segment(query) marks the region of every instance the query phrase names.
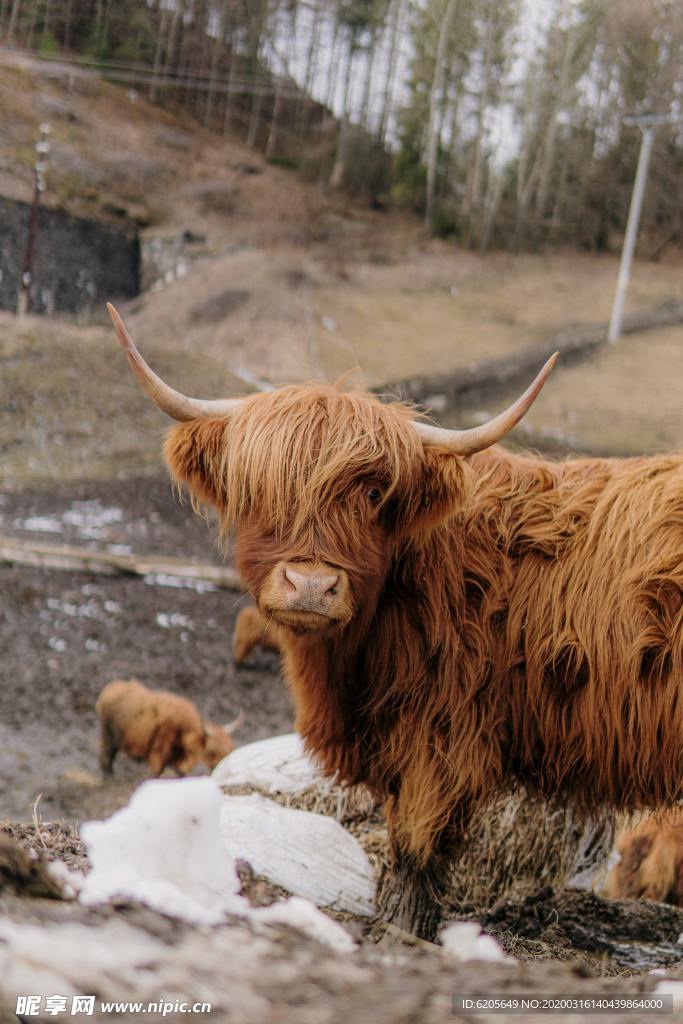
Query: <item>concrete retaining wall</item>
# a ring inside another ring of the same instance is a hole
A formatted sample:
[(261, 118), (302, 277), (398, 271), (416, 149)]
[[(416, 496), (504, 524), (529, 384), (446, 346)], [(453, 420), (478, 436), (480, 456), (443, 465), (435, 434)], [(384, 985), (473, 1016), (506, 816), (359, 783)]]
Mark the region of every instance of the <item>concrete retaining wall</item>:
[[(139, 293), (140, 251), (138, 239), (102, 224), (71, 216), (60, 211), (40, 209), (35, 255), (34, 278), (29, 299), (29, 311), (37, 313), (76, 312), (102, 306), (105, 301), (131, 298)], [(0, 197), (0, 308), (14, 311), (16, 307), (27, 237), (30, 208), (28, 204)]]

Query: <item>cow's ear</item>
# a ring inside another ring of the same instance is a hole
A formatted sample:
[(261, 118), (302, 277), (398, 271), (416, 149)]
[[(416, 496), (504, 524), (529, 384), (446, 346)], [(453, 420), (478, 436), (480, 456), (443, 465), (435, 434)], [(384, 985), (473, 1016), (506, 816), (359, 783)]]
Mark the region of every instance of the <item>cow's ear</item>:
[(429, 447), (425, 451), (421, 466), (416, 473), (407, 507), (403, 510), (399, 531), (404, 538), (409, 537), (417, 542), (428, 537), (431, 532), (446, 520), (459, 514), (467, 502), (471, 491), (472, 473), (467, 461), (461, 457), (442, 449)]
[(220, 509), (223, 504), (225, 491), (224, 478), (224, 456), (226, 449), (229, 425), (225, 418), (191, 420), (173, 427), (169, 433), (164, 448), (164, 456), (174, 480), (180, 485), (186, 485), (194, 498), (202, 504), (211, 504)]

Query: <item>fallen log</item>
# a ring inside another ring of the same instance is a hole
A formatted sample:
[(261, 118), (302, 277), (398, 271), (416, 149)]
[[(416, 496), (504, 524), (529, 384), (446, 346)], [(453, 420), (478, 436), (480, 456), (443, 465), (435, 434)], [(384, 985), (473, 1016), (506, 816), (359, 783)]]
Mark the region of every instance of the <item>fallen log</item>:
[(128, 575), (145, 577), (148, 582), (168, 585), (172, 580), (210, 583), (213, 587), (244, 591), (244, 584), (236, 570), (230, 566), (190, 563), (168, 557), (131, 554), (119, 554), (68, 545), (59, 545), (5, 536), (0, 536), (0, 562), (43, 569), (111, 575)]

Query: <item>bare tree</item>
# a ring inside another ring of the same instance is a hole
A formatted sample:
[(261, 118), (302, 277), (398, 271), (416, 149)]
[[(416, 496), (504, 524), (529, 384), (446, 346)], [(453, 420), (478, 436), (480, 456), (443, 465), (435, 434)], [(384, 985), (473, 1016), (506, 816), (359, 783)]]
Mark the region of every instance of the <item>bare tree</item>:
[(458, 7), (459, 0), (447, 0), (441, 19), (438, 32), (438, 39), (429, 102), (429, 119), (427, 131), (427, 175), (425, 205), (425, 225), (430, 232), (433, 228), (434, 206), (438, 150), (439, 146), (441, 121), (439, 117), (439, 103), (444, 83), (445, 71), (445, 61), (450, 33)]

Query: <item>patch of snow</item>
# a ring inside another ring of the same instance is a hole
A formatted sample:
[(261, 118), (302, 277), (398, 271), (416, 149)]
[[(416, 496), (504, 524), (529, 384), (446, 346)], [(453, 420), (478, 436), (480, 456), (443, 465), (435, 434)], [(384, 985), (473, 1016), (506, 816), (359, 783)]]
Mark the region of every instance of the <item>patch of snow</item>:
[(448, 925), (441, 931), (439, 938), (442, 946), (446, 952), (461, 961), (486, 961), (506, 963), (515, 963), (514, 959), (506, 955), (494, 937), (484, 933), (479, 923), (472, 921), (459, 921)]
[(108, 544), (107, 547), (107, 551), (112, 554), (117, 555), (130, 555), (133, 550), (130, 545), (122, 544)]
[(339, 924), (323, 914), (308, 900), (295, 896), (286, 900), (277, 902), (267, 907), (258, 909), (250, 915), (253, 923), (284, 924), (297, 928), (323, 944), (342, 953), (354, 951), (356, 945), (350, 934)]
[(107, 646), (93, 638), (89, 638), (85, 640), (84, 645), (85, 649), (89, 651), (101, 652), (105, 652), (107, 650)]
[(48, 516), (31, 516), (24, 519), (15, 519), (12, 525), (16, 528), (30, 532), (53, 533), (63, 533), (63, 528), (62, 524), (56, 517)]
[(103, 507), (99, 500), (74, 502), (68, 510), (61, 517), (63, 523), (75, 528), (82, 537), (93, 539), (99, 539), (106, 527), (123, 520), (123, 511), (117, 507)]
[[(85, 876), (63, 867), (54, 869), (55, 875), (76, 893), (83, 904), (94, 905), (119, 897), (138, 900), (158, 911), (199, 925), (223, 924), (228, 913), (244, 917), (259, 929), (283, 924), (299, 930), (339, 952), (350, 952), (356, 945), (346, 930), (305, 899), (294, 897), (265, 908), (253, 908), (241, 894), (234, 861), (228, 854), (221, 837), (223, 798), (219, 787), (212, 779), (205, 777), (174, 780), (148, 780), (135, 791), (128, 805), (105, 821), (85, 822), (80, 829), (93, 869)], [(277, 830), (267, 831), (263, 839), (272, 845), (278, 842)], [(261, 823), (252, 819), (254, 827)]]
[(146, 584), (151, 585), (190, 589), (200, 593), (216, 592), (219, 588), (212, 582), (207, 580), (195, 579), (160, 573), (151, 573), (144, 576), (143, 580)]
[(103, 615), (101, 607), (97, 601), (91, 598), (84, 604), (79, 605), (72, 602), (63, 601), (57, 598), (48, 598), (46, 604), (49, 609), (60, 612), (71, 617), (88, 618), (103, 621), (107, 618)]
[(224, 796), (222, 805), (220, 826), (223, 842), (231, 857), (246, 859), (255, 871), (294, 894), (312, 900), (315, 904), (371, 917), (375, 909), (375, 881), (372, 867), (359, 842), (334, 819), (321, 815), (285, 807), (257, 794), (242, 796)]
[(74, 897), (81, 891), (85, 877), (85, 873), (71, 869), (62, 861), (55, 860), (47, 865), (47, 871), (63, 888), (67, 896)]
[(128, 805), (104, 822), (91, 821), (83, 824), (80, 830), (92, 864), (80, 893), (81, 902), (88, 904), (103, 903), (115, 896), (138, 899), (160, 912), (180, 917), (193, 923), (210, 925), (220, 923), (227, 911), (240, 909), (239, 882), (233, 863), (225, 855), (219, 828), (222, 797), (219, 787), (209, 778), (188, 778), (179, 780), (148, 780), (135, 791)]
[(193, 629), (193, 625), (190, 619), (182, 613), (165, 613), (161, 612), (156, 614), (156, 622), (161, 628), (168, 629), (174, 628)]
[(301, 738), (296, 732), (266, 739), (242, 746), (235, 750), (216, 767), (212, 777), (219, 783), (226, 786), (251, 785), (266, 792), (300, 793), (314, 784), (322, 781), (320, 773), (311, 758), (305, 753)]
[(66, 641), (61, 638), (55, 637), (51, 637), (48, 641), (48, 646), (55, 651), (62, 652), (66, 650)]

